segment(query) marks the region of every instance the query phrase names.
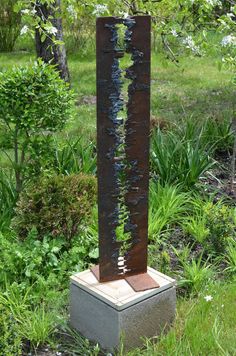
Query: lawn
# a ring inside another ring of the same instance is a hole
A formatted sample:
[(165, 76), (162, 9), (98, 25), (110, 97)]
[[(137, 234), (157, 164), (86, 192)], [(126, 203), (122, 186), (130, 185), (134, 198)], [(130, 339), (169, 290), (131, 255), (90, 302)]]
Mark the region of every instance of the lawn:
[[(159, 121), (175, 125), (182, 120), (190, 117), (194, 120), (198, 121), (207, 118), (213, 118), (219, 120), (225, 119), (231, 120), (233, 115), (235, 99), (235, 94), (234, 87), (231, 82), (232, 76), (231, 71), (223, 70), (219, 71), (218, 67), (219, 59), (211, 57), (205, 57), (201, 58), (197, 57), (183, 57), (178, 65), (169, 62), (161, 55), (152, 55), (152, 68), (151, 89), (152, 93), (151, 106), (151, 115)], [(89, 139), (95, 137), (96, 129), (95, 94), (96, 96), (96, 67), (95, 58), (80, 58), (79, 55), (73, 54), (69, 59), (69, 66), (71, 74), (72, 86), (76, 93), (77, 101), (77, 113), (73, 122), (69, 122), (64, 133), (67, 133), (75, 136), (82, 135)], [(0, 54), (0, 70), (4, 70), (15, 65), (26, 64), (35, 60), (34, 55), (30, 54), (15, 53), (13, 54)]]

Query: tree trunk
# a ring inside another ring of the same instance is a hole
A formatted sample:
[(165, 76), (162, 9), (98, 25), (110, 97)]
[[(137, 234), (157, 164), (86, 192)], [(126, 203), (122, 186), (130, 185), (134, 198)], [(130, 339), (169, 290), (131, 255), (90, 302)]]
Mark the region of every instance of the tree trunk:
[[(43, 41), (40, 33), (38, 29), (36, 29), (35, 34), (36, 52), (38, 57), (42, 58), (44, 62), (48, 63), (49, 62), (56, 65), (60, 74), (61, 78), (68, 82), (70, 81), (70, 77), (68, 68), (67, 61), (65, 46), (61, 45), (55, 44), (51, 38), (52, 35), (48, 35)], [(52, 18), (51, 23), (57, 30), (56, 36), (56, 40), (63, 41), (63, 34), (62, 19), (58, 14), (60, 14), (61, 4), (61, 0), (55, 0), (55, 2), (52, 6), (45, 4), (41, 4), (39, 0), (36, 7), (37, 14), (40, 18), (42, 22), (46, 22), (50, 15)]]

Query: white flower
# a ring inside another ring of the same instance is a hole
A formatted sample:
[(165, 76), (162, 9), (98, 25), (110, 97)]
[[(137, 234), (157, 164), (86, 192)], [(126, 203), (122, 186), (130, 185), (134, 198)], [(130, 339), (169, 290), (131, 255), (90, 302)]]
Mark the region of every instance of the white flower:
[(172, 28), (171, 33), (174, 37), (178, 37), (178, 34), (176, 30), (174, 28), (173, 30)]
[(56, 27), (52, 26), (47, 26), (46, 29), (47, 33), (54, 35), (56, 35), (58, 31)]
[(224, 37), (221, 42), (222, 47), (225, 47), (229, 45), (236, 46), (236, 37), (232, 35), (228, 35)]
[(212, 6), (220, 5), (220, 1), (218, 0), (206, 0), (207, 3)]
[(193, 36), (188, 35), (190, 36), (188, 36), (184, 39), (183, 40), (183, 44), (193, 52), (197, 54), (198, 53), (200, 53), (200, 49), (198, 45), (197, 47), (196, 45), (192, 37)]
[(38, 12), (34, 9), (32, 9), (31, 12), (32, 15), (34, 15)]
[(99, 16), (103, 14), (104, 12), (108, 11), (107, 5), (105, 5), (97, 4), (96, 6), (95, 4), (94, 10), (92, 14)]
[(67, 8), (67, 10), (71, 17), (72, 17), (76, 19), (77, 18), (77, 14), (75, 9), (73, 5), (69, 5)]
[(208, 295), (203, 298), (208, 302), (213, 300), (213, 297), (210, 295)]
[(186, 48), (191, 48), (195, 46), (195, 45), (194, 41), (191, 36), (187, 36), (184, 40), (183, 38), (183, 44), (184, 44), (188, 47)]
[(21, 10), (21, 13), (24, 14), (29, 14), (30, 12), (30, 10), (28, 9), (25, 9)]
[(125, 18), (126, 18), (130, 16), (129, 13), (123, 11), (119, 11), (119, 16)]
[(29, 29), (30, 28), (26, 25), (24, 26), (23, 26), (20, 32), (20, 35), (23, 35), (27, 33)]

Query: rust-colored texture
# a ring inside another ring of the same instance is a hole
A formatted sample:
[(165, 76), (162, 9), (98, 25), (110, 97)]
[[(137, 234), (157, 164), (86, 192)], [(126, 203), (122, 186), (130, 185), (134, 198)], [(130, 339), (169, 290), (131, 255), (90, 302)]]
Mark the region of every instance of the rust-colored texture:
[[(148, 216), (149, 155), (150, 102), (150, 16), (135, 16), (123, 19), (112, 17), (97, 18), (97, 36), (96, 41), (97, 53), (97, 138), (98, 168), (98, 202), (99, 224), (99, 269), (93, 270), (101, 282), (105, 282), (128, 277), (132, 285), (132, 276), (140, 275), (146, 284), (143, 288), (134, 278), (138, 290), (154, 288), (153, 279), (151, 282), (146, 274), (147, 270)], [(126, 55), (132, 64), (125, 69), (120, 69), (120, 59)], [(127, 87), (127, 95), (123, 92)]]

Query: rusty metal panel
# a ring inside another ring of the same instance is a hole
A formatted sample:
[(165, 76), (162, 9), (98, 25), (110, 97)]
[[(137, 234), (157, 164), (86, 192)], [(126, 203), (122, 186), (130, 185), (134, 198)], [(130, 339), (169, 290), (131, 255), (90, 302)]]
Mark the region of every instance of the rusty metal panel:
[(131, 276), (127, 276), (125, 279), (131, 286), (136, 292), (144, 291), (150, 289), (158, 288), (161, 286), (147, 273), (141, 273), (143, 274), (139, 274)]
[[(150, 16), (135, 16), (124, 19), (112, 17), (97, 18), (97, 35), (96, 39), (97, 57), (97, 128), (98, 202), (99, 224), (99, 278), (100, 282), (110, 281), (147, 272), (148, 213), (149, 152), (150, 104)], [(119, 59), (123, 57), (124, 53), (128, 53), (132, 62), (131, 66), (122, 71), (119, 65)], [(124, 80), (129, 81), (128, 90), (128, 99), (126, 103), (123, 97), (122, 86)], [(124, 26), (123, 48), (119, 48), (119, 26)], [(120, 117), (121, 113), (125, 113), (125, 117)]]

